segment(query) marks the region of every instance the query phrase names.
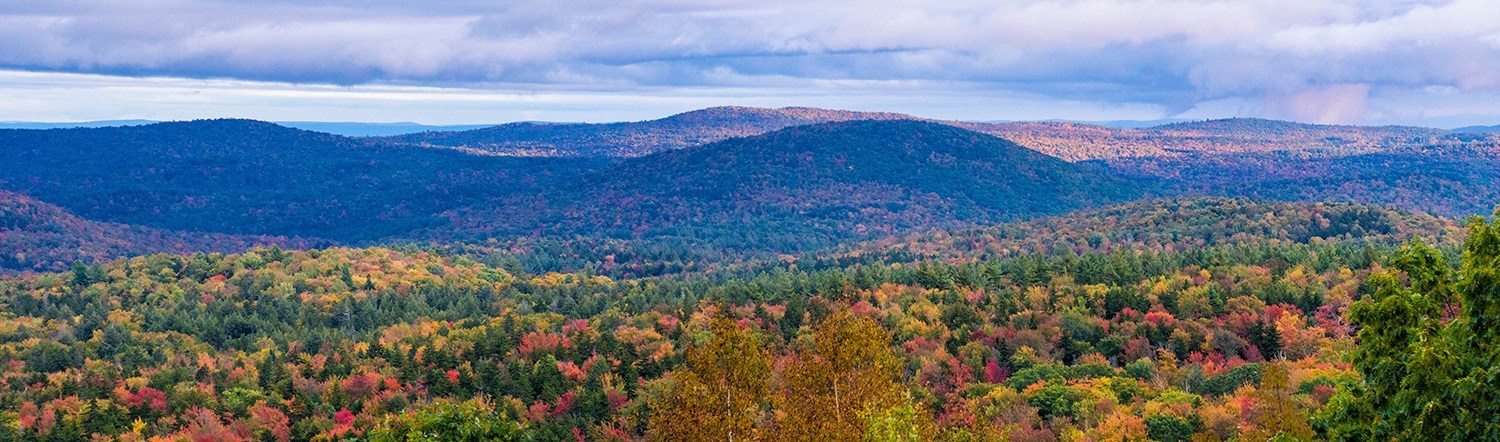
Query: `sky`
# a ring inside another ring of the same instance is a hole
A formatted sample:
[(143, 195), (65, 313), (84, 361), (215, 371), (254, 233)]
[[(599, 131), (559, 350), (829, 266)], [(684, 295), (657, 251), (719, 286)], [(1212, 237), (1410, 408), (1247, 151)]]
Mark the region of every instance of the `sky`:
[(286, 121), (348, 121), (471, 124), (526, 120), (575, 121), (642, 120), (714, 105), (802, 106), (909, 113), (924, 117), (973, 120), (1133, 120), (1265, 117), (1317, 123), (1408, 124), (1447, 127), (1500, 124), (1500, 10), (1493, 0), (1179, 0), (981, 1), (833, 0), (376, 0), (339, 2), (322, 0), (0, 0), (0, 121), (170, 120), (233, 117)]

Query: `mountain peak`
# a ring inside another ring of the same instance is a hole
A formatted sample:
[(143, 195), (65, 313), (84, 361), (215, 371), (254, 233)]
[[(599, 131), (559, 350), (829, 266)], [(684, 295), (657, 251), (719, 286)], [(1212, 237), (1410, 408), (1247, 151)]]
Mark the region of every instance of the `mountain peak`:
[(227, 130), (254, 130), (258, 131), (275, 130), (290, 132), (303, 132), (314, 133), (314, 132), (282, 125), (267, 121), (243, 118), (217, 118), (215, 119), (202, 119), (179, 121), (168, 121), (133, 127), (124, 127), (120, 129), (145, 128), (161, 129), (168, 128)]
[(768, 108), (737, 106), (717, 106), (680, 113), (655, 121), (664, 122), (689, 122), (697, 124), (763, 125), (767, 126), (807, 124), (837, 121), (868, 120), (918, 119), (909, 115), (886, 112), (868, 112), (826, 109), (809, 107), (794, 107)]
[(1173, 123), (1149, 127), (1148, 130), (1176, 131), (1198, 131), (1220, 133), (1242, 133), (1246, 132), (1257, 133), (1277, 133), (1291, 130), (1324, 127), (1328, 126), (1252, 117), (1234, 117), (1236, 118), (1214, 119)]
[[(897, 175), (908, 166), (919, 172), (924, 164), (968, 161), (991, 162), (1013, 162), (1052, 167), (1065, 162), (1000, 138), (937, 122), (917, 120), (848, 120), (793, 126), (760, 135), (726, 140), (640, 159), (635, 162), (659, 162), (666, 158), (680, 158), (724, 156), (723, 161), (736, 161), (744, 165), (763, 167), (812, 168), (800, 171), (784, 170), (773, 173), (763, 172), (768, 176), (788, 176), (794, 179), (810, 173), (843, 173), (845, 169), (861, 172), (884, 171)], [(702, 161), (706, 164), (721, 164), (716, 160), (697, 158), (687, 161)]]
[(596, 157), (636, 157), (664, 151), (700, 145), (732, 138), (758, 135), (789, 127), (835, 121), (916, 119), (908, 115), (893, 113), (831, 110), (805, 107), (788, 107), (776, 109), (738, 106), (718, 106), (690, 111), (655, 120), (619, 123), (593, 124), (509, 124), (468, 131), (419, 133), (389, 138), (398, 142), (479, 150), (505, 155), (525, 156)]
[[(926, 226), (1024, 218), (1128, 199), (1143, 193), (1138, 187), (1087, 166), (1065, 162), (999, 138), (935, 122), (911, 120), (855, 120), (795, 126), (755, 136), (731, 139), (633, 158), (584, 178), (566, 190), (549, 194), (547, 204), (511, 201), (481, 212), (463, 214), (458, 230), (494, 233), (533, 226), (565, 235), (602, 231), (624, 236), (692, 236), (704, 231), (723, 231), (724, 241), (751, 241), (748, 247), (793, 249), (827, 245), (821, 239), (858, 238)], [(552, 206), (569, 208), (563, 211), (547, 211)], [(775, 243), (787, 238), (799, 238), (789, 243)], [(487, 224), (489, 220), (506, 220), (500, 224)]]

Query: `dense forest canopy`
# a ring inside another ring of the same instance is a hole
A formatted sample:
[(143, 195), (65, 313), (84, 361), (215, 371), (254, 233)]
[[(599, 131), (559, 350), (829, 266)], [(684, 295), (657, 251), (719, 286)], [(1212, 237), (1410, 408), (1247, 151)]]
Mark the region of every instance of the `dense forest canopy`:
[(519, 233), (635, 237), (687, 237), (736, 248), (805, 251), (856, 238), (867, 238), (913, 229), (1026, 218), (1137, 198), (1145, 192), (1142, 186), (1096, 169), (1065, 162), (994, 137), (934, 123), (911, 121), (858, 121), (791, 128), (756, 137), (735, 139), (628, 160), (582, 178), (553, 192), (477, 206), (456, 214), (453, 229), (457, 232), (502, 237)]
[(1075, 123), (969, 123), (925, 120), (898, 114), (724, 107), (637, 123), (513, 125), (396, 137), (349, 138), (245, 120), (214, 120), (99, 129), (0, 130), (0, 384), (0, 440), (76, 441), (509, 440), (834, 440), (909, 441), (1500, 440), (1495, 319), (1500, 313), (1500, 215), (1467, 218), (1500, 202), (1496, 136), (1419, 128), (1330, 126), (1235, 118), (1128, 130)]
[(1428, 214), (1406, 212), (1375, 206), (1332, 202), (1318, 203), (1294, 203), (1211, 197), (1186, 199), (1146, 200), (1029, 221), (1008, 223), (976, 229), (944, 230), (894, 237), (847, 247), (843, 254), (851, 256), (875, 255), (890, 259), (901, 256), (917, 259), (969, 260), (1025, 254), (1079, 253), (1092, 250), (1136, 252), (1141, 251), (1169, 252), (1228, 245), (1340, 242), (1390, 244), (1419, 236), (1446, 245), (1456, 245), (1463, 232), (1460, 223)]
[(345, 241), (380, 239), (436, 224), (441, 212), (501, 195), (530, 191), (578, 168), (574, 161), (483, 156), (453, 150), (400, 146), (293, 129), (263, 122), (244, 120), (208, 120), (94, 129), (0, 130), (0, 187), (57, 205), (87, 219), (177, 230), (239, 234), (294, 236)]
[(0, 251), (0, 275), (9, 270), (42, 271), (63, 271), (75, 262), (103, 262), (124, 256), (141, 255), (159, 252), (192, 253), (198, 251), (240, 251), (254, 246), (269, 245), (296, 248), (307, 248), (330, 245), (328, 241), (281, 237), (171, 231), (140, 226), (93, 221), (80, 218), (60, 208), (23, 195), (0, 190)]
[[(181, 438), (223, 440), (384, 439), (463, 431), (503, 440), (769, 439), (830, 440), (901, 438), (964, 440), (1343, 438), (1364, 441), (1372, 430), (1358, 420), (1387, 406), (1354, 398), (1377, 387), (1367, 359), (1409, 353), (1363, 335), (1377, 332), (1371, 307), (1389, 309), (1399, 290), (1453, 290), (1454, 295), (1434, 295), (1425, 315), (1440, 315), (1447, 304), (1468, 313), (1492, 291), (1494, 223), (1471, 222), (1466, 248), (1439, 237), (1438, 249), (1420, 245), (1398, 249), (1401, 238), (1332, 236), (1316, 242), (1281, 240), (1281, 231), (1370, 228), (1372, 218), (1340, 217), (1354, 208), (1335, 206), (1331, 216), (1279, 218), (1286, 225), (1249, 231), (1237, 241), (1173, 250), (1099, 248), (1048, 254), (1019, 253), (956, 264), (867, 262), (820, 268), (816, 261), (768, 263), (754, 272), (701, 272), (620, 280), (588, 271), (531, 273), (513, 264), (495, 268), (464, 255), (384, 248), (295, 250), (260, 248), (240, 254), (153, 255), (0, 281), (0, 359), (6, 360), (5, 437), (38, 440)], [(1215, 201), (1183, 204), (1221, 207), (1223, 222), (1261, 216), (1266, 206)], [(1470, 382), (1487, 361), (1459, 355), (1452, 363), (1453, 382)], [(1482, 438), (1488, 425), (1473, 414), (1453, 417)], [(1448, 326), (1479, 334), (1480, 317), (1463, 316)], [(1393, 420), (1388, 435), (1425, 431)], [(1464, 352), (1467, 339), (1455, 328), (1451, 352)], [(518, 263), (491, 253), (475, 257), (487, 262)], [(1390, 225), (1422, 225), (1423, 220), (1384, 219)], [(1395, 282), (1397, 275), (1411, 275), (1410, 289)], [(1462, 253), (1463, 270), (1447, 266)]]

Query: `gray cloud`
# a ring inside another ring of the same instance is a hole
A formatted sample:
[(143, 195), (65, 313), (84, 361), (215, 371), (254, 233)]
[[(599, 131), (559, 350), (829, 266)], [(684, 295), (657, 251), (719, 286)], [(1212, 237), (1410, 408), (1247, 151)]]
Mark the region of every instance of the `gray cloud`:
[(564, 87), (625, 91), (651, 87), (810, 88), (829, 81), (918, 82), (925, 85), (1113, 104), (1148, 104), (1175, 115), (1218, 100), (1251, 100), (1265, 115), (1319, 121), (1361, 121), (1369, 118), (1372, 99), (1438, 88), (1463, 94), (1491, 93), (1500, 88), (1500, 28), (1490, 0), (1415, 1), (1191, 0), (924, 1), (744, 0), (405, 1), (379, 0), (357, 2), (236, 0), (32, 1), (0, 0), (0, 67), (39, 71), (251, 80), (347, 85), (372, 84), (486, 88)]

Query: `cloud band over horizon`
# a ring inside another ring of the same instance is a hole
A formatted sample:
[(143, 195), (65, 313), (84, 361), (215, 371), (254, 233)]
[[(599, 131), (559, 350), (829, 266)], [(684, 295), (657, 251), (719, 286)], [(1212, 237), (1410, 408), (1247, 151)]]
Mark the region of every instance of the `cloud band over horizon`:
[[(473, 109), (486, 119), (525, 115), (527, 102), (503, 97), (547, 97), (553, 105), (530, 109), (564, 114), (597, 105), (612, 109), (579, 116), (642, 118), (667, 110), (717, 104), (812, 105), (921, 113), (936, 117), (975, 119), (1080, 119), (1257, 116), (1327, 123), (1466, 123), (1500, 115), (1500, 24), (1487, 0), (1251, 1), (1086, 0), (1082, 1), (756, 1), (522, 0), (500, 3), (471, 0), (333, 2), (144, 0), (31, 2), (0, 0), (0, 69), (0, 95), (54, 102), (46, 113), (0, 104), (0, 119), (38, 118), (47, 115), (121, 115), (58, 103), (104, 82), (139, 88), (202, 88), (225, 91), (237, 80), (253, 90), (281, 90), (286, 97), (236, 102), (236, 94), (209, 95), (201, 106), (142, 108), (137, 116), (214, 111), (280, 118), (288, 109), (325, 107), (334, 119), (386, 118), (389, 95), (489, 102), (494, 107)], [(610, 95), (640, 100), (635, 111)], [(116, 108), (131, 105), (131, 94), (118, 94)], [(459, 115), (430, 119), (457, 123)]]

